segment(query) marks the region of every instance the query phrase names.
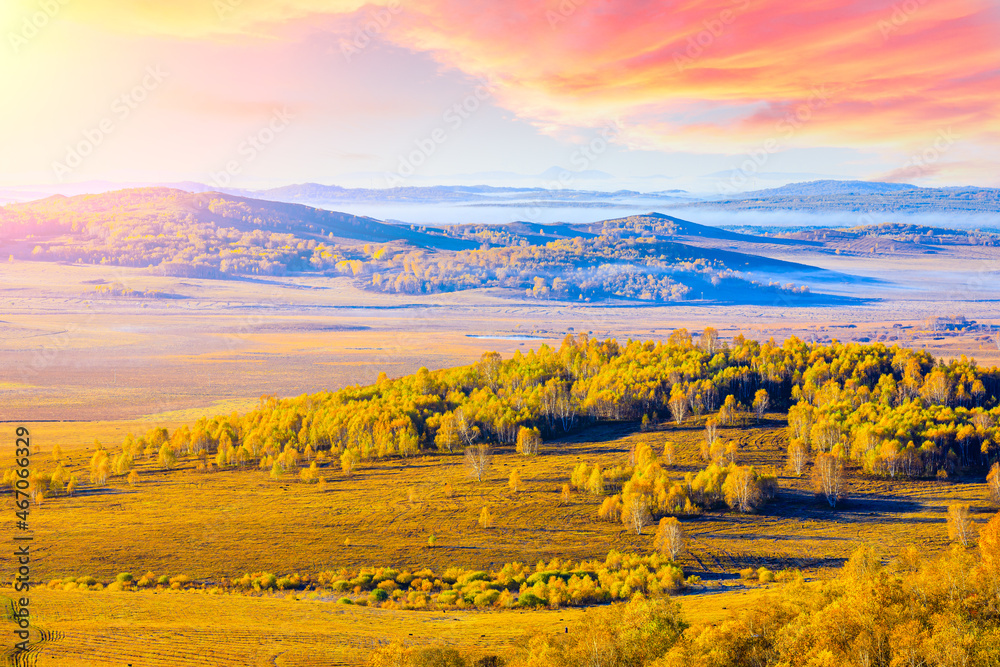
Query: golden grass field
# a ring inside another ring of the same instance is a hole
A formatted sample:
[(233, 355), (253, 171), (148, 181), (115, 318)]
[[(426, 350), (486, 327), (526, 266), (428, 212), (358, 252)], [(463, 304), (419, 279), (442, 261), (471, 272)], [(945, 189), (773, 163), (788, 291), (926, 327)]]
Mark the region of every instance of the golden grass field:
[[(200, 474), (190, 458), (168, 472), (153, 461), (138, 462), (139, 483), (132, 488), (120, 476), (103, 488), (85, 487), (77, 496), (48, 498), (31, 516), (45, 557), (36, 574), (43, 579), (82, 574), (108, 579), (123, 571), (189, 576), (205, 581), (263, 570), (278, 574), (360, 566), (497, 568), (506, 562), (604, 557), (609, 550), (649, 551), (652, 531), (636, 537), (622, 526), (594, 520), (602, 498), (577, 492), (566, 505), (560, 502), (560, 488), (580, 460), (608, 466), (624, 463), (632, 443), (647, 442), (658, 452), (669, 439), (677, 444), (676, 477), (705, 467), (698, 455), (703, 420), (688, 420), (683, 425), (662, 424), (652, 432), (638, 432), (632, 424), (606, 424), (546, 444), (540, 457), (521, 457), (508, 448), (498, 450), (487, 478), (480, 484), (467, 474), (462, 456), (439, 454), (363, 464), (348, 478), (336, 464), (320, 468), (329, 484), (324, 492), (292, 475), (276, 482), (264, 471), (232, 469)], [(943, 549), (947, 542), (945, 515), (948, 502), (970, 502), (974, 515), (992, 513), (982, 482), (881, 480), (851, 475), (849, 500), (835, 511), (815, 499), (807, 481), (781, 472), (779, 497), (757, 514), (709, 513), (684, 520), (692, 547), (684, 563), (686, 570), (707, 574), (733, 571), (755, 564), (817, 568), (837, 565), (861, 542), (871, 542), (888, 555), (908, 543)], [(762, 424), (722, 429), (724, 438), (742, 443), (738, 462), (783, 467), (786, 439), (784, 423), (776, 413)], [(90, 450), (65, 439), (66, 467), (86, 480)], [(109, 423), (105, 438), (96, 424), (80, 441), (91, 444), (93, 435), (112, 447), (120, 441)], [(494, 515), (496, 528), (482, 530), (476, 522), (484, 505)], [(525, 488), (516, 494), (508, 488), (509, 474), (516, 468)], [(45, 424), (29, 424), (35, 443), (44, 443)], [(44, 462), (51, 447), (44, 445), (36, 460)], [(445, 497), (444, 484), (451, 483), (455, 496)], [(437, 537), (436, 547), (426, 546), (431, 534)]]
[[(130, 269), (51, 265), (18, 262), (0, 265), (0, 416), (0, 467), (11, 465), (14, 425), (28, 425), (43, 469), (57, 443), (83, 479), (95, 438), (113, 448), (129, 433), (190, 423), (201, 416), (248, 410), (261, 394), (291, 396), (371, 381), (383, 369), (391, 376), (473, 362), (486, 349), (508, 356), (547, 343), (556, 347), (566, 333), (592, 332), (594, 336), (664, 340), (674, 328), (716, 326), (724, 336), (851, 340), (857, 337), (928, 349), (939, 357), (976, 356), (984, 367), (1000, 362), (1000, 350), (977, 332), (934, 334), (921, 327), (927, 316), (959, 313), (985, 322), (1000, 320), (997, 303), (939, 286), (927, 302), (879, 286), (885, 301), (851, 307), (739, 306), (711, 308), (686, 304), (636, 308), (529, 302), (482, 292), (404, 297), (361, 293), (345, 278), (308, 277), (262, 283), (165, 278)], [(677, 442), (676, 476), (704, 467), (697, 455), (702, 419), (640, 433), (634, 424), (607, 424), (546, 444), (541, 456), (530, 460), (500, 449), (488, 479), (479, 485), (468, 477), (458, 454), (364, 464), (349, 479), (336, 467), (325, 470), (326, 492), (290, 479), (278, 482), (255, 470), (198, 474), (189, 459), (170, 472), (141, 460), (136, 488), (115, 477), (106, 488), (46, 500), (32, 511), (37, 556), (32, 575), (38, 581), (88, 574), (108, 582), (119, 572), (183, 575), (210, 582), (264, 569), (279, 574), (365, 566), (493, 568), (512, 560), (603, 558), (609, 550), (649, 551), (653, 530), (636, 537), (619, 525), (595, 521), (600, 498), (578, 493), (561, 505), (558, 491), (578, 461), (620, 464), (635, 441), (649, 441), (658, 451), (667, 439)], [(38, 665), (357, 664), (377, 641), (390, 635), (414, 642), (447, 642), (485, 652), (521, 643), (525, 633), (559, 631), (587, 613), (578, 609), (524, 612), (411, 612), (337, 605), (330, 600), (175, 592), (54, 591), (40, 586), (30, 594), (35, 623), (46, 639), (32, 658)], [(870, 543), (886, 558), (910, 543), (931, 551), (947, 548), (946, 505), (957, 500), (971, 504), (973, 519), (981, 524), (994, 513), (981, 480), (891, 481), (866, 478), (850, 470), (848, 501), (834, 511), (814, 498), (807, 480), (781, 475), (779, 497), (754, 516), (719, 512), (683, 519), (690, 547), (681, 560), (686, 573), (705, 577), (708, 588), (679, 596), (689, 619), (714, 622), (756, 598), (762, 588), (740, 584), (736, 572), (749, 566), (801, 567), (808, 577), (825, 577), (861, 543)], [(786, 439), (783, 416), (772, 413), (762, 424), (724, 430), (723, 436), (743, 444), (739, 462), (783, 468)], [(90, 281), (117, 278), (133, 287), (181, 294), (185, 299), (147, 302), (94, 298)], [(845, 271), (873, 264), (864, 258), (829, 255), (814, 263)], [(897, 260), (875, 277), (909, 271), (911, 284), (921, 282), (920, 267)], [(476, 520), (484, 505), (495, 515), (496, 528), (481, 529)], [(514, 494), (506, 485), (510, 471), (517, 468), (525, 488)], [(8, 622), (0, 621), (0, 656), (9, 645)], [(4, 523), (12, 520), (12, 500), (6, 495), (0, 503)], [(0, 571), (11, 571), (10, 549), (3, 549)], [(454, 485), (454, 498), (444, 497), (445, 482)], [(969, 279), (984, 272), (978, 257)]]
[[(364, 464), (349, 478), (336, 467), (325, 468), (326, 492), (292, 478), (279, 482), (258, 471), (196, 472), (190, 460), (167, 472), (151, 461), (137, 464), (141, 482), (134, 488), (115, 477), (107, 487), (43, 501), (30, 515), (36, 537), (33, 576), (37, 581), (90, 574), (108, 583), (120, 572), (186, 575), (209, 584), (263, 569), (277, 574), (369, 566), (494, 569), (509, 561), (602, 558), (611, 550), (650, 552), (653, 529), (635, 537), (618, 524), (596, 522), (599, 497), (576, 492), (568, 504), (560, 504), (559, 490), (577, 461), (621, 464), (633, 442), (646, 441), (659, 451), (668, 438), (677, 444), (676, 476), (704, 467), (697, 454), (703, 421), (690, 419), (680, 426), (666, 422), (645, 433), (628, 424), (605, 424), (545, 445), (541, 456), (529, 458), (498, 449), (488, 478), (481, 485), (467, 475), (460, 455), (436, 455)], [(31, 593), (35, 625), (45, 633), (37, 664), (347, 664), (360, 662), (376, 640), (391, 637), (501, 652), (528, 632), (558, 630), (585, 612), (576, 608), (542, 612), (429, 612), (355, 608), (335, 604), (337, 594), (309, 600), (309, 593), (252, 596), (181, 592), (54, 591), (41, 587)], [(715, 512), (683, 519), (690, 550), (680, 559), (686, 573), (704, 577), (707, 588), (680, 596), (690, 621), (715, 622), (753, 600), (759, 589), (746, 587), (736, 578), (739, 569), (758, 566), (802, 568), (808, 577), (825, 577), (861, 543), (871, 543), (886, 559), (910, 543), (929, 551), (947, 548), (946, 506), (957, 499), (971, 504), (974, 520), (982, 522), (994, 513), (981, 481), (888, 481), (864, 478), (852, 470), (848, 501), (834, 511), (813, 496), (806, 480), (781, 475), (779, 496), (756, 515)], [(115, 445), (126, 429), (147, 424), (106, 422), (81, 425), (28, 424), (44, 462), (53, 443), (64, 447), (70, 469), (85, 470), (93, 437)], [(723, 429), (723, 438), (741, 442), (740, 462), (782, 467), (786, 437), (782, 415), (772, 414), (761, 424)], [(476, 521), (483, 506), (491, 508), (497, 527), (481, 529)], [(516, 494), (507, 487), (508, 475), (517, 468), (525, 488)], [(0, 512), (13, 513), (12, 500), (4, 498)], [(444, 497), (444, 483), (452, 483), (455, 497)], [(432, 549), (426, 542), (432, 533), (439, 539)]]
[[(283, 665), (351, 665), (361, 663), (373, 649), (387, 642), (386, 628), (392, 627), (392, 637), (411, 646), (453, 646), (474, 655), (504, 654), (535, 633), (563, 632), (586, 619), (586, 607), (551, 610), (488, 612), (412, 612), (340, 605), (328, 600), (280, 594), (264, 597), (252, 597), (164, 591), (128, 593), (43, 590), (31, 594), (41, 631), (33, 629), (32, 639), (39, 647), (30, 655), (34, 665), (146, 665), (153, 667), (181, 665), (230, 666)], [(685, 614), (705, 622), (719, 622), (729, 613), (751, 605), (769, 586), (724, 588), (710, 594), (679, 596)], [(0, 632), (6, 632), (11, 622), (0, 622)]]

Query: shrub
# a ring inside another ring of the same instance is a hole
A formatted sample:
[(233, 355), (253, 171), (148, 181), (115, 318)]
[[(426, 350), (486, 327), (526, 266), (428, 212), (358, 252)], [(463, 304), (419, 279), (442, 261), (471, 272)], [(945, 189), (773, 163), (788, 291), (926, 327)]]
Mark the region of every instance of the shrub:
[(501, 593), (497, 590), (487, 590), (475, 596), (473, 600), (473, 604), (478, 607), (485, 607), (492, 606), (498, 599)]
[(127, 572), (123, 572), (118, 574), (116, 578), (117, 582), (125, 584), (132, 582), (134, 578), (132, 574)]
[(792, 568), (790, 569), (783, 569), (775, 574), (775, 580), (780, 583), (786, 583), (800, 579), (802, 579), (802, 573), (797, 569)]
[(775, 576), (774, 572), (763, 566), (757, 570), (757, 575), (759, 582), (764, 583), (770, 583), (775, 581)]
[(389, 593), (384, 589), (380, 588), (376, 588), (369, 593), (369, 599), (376, 602), (382, 602), (389, 599)]
[(451, 648), (428, 648), (417, 651), (411, 658), (411, 664), (415, 667), (467, 667), (468, 664), (461, 654), (456, 650)]
[(747, 568), (740, 570), (739, 574), (742, 580), (748, 581), (756, 577), (756, 571), (752, 568)]
[(545, 606), (548, 604), (546, 599), (540, 597), (534, 593), (529, 591), (519, 595), (517, 604), (521, 607), (532, 607)]
[(340, 597), (337, 602), (340, 604), (353, 604), (353, 602), (350, 598), (346, 597)]
[(598, 512), (598, 518), (604, 521), (617, 522), (621, 519), (622, 509), (621, 502), (618, 495), (610, 496), (605, 498)]
[(520, 491), (523, 487), (521, 479), (516, 469), (511, 472), (508, 483), (509, 488), (512, 492), (516, 492)]

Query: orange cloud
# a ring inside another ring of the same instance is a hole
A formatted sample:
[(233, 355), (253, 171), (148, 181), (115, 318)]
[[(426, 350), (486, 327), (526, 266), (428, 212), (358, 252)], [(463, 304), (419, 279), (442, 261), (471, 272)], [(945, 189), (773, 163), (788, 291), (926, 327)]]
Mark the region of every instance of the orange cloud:
[(529, 0), (495, 3), (471, 3), (461, 0), (431, 0), (407, 9), (393, 34), (404, 45), (432, 52), (442, 64), (502, 81), (498, 97), (504, 105), (545, 128), (587, 127), (616, 116), (627, 128), (625, 136), (639, 143), (684, 150), (728, 150), (772, 137), (788, 144), (823, 144), (900, 147), (926, 133), (928, 125), (961, 127), (964, 137), (988, 131), (1000, 111), (1000, 101), (994, 93), (1000, 83), (1000, 16), (988, 0), (878, 0), (874, 1), (828, 0), (715, 0), (707, 2), (564, 0), (542, 4)]
[[(430, 53), (443, 66), (496, 81), (496, 101), (548, 134), (569, 134), (616, 119), (623, 123), (622, 140), (636, 146), (672, 150), (738, 152), (772, 140), (780, 147), (828, 145), (910, 151), (933, 128), (953, 127), (965, 138), (990, 137), (1000, 110), (1000, 12), (992, 0), (507, 0), (175, 0), (75, 0), (63, 10), (73, 20), (132, 34), (160, 33), (192, 39), (230, 39), (239, 34), (288, 41), (320, 30), (345, 36), (362, 29), (378, 13), (391, 12), (391, 19), (376, 29), (380, 36), (415, 51)], [(4, 10), (14, 18), (34, 7), (33, 0), (11, 0)]]

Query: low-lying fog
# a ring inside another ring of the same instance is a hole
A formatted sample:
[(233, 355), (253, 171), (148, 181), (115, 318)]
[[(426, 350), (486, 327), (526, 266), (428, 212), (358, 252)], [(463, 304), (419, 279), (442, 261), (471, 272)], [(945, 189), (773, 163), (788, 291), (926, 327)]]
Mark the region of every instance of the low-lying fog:
[(637, 199), (626, 203), (565, 204), (561, 202), (530, 200), (507, 203), (499, 206), (436, 202), (424, 204), (390, 204), (375, 202), (337, 202), (333, 204), (309, 204), (318, 207), (400, 223), (421, 225), (504, 224), (519, 221), (542, 223), (589, 223), (652, 212), (656, 212), (711, 226), (808, 227), (850, 227), (888, 222), (913, 224), (958, 229), (976, 229), (1000, 231), (1000, 214), (929, 213), (923, 214), (838, 212), (823, 213), (784, 211), (764, 212), (716, 210), (705, 208), (663, 206), (664, 202)]

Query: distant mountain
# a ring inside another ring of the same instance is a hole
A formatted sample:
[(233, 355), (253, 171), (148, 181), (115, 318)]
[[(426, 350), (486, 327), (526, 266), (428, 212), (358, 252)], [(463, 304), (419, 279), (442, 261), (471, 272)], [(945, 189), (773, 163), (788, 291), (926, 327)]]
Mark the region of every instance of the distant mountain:
[[(619, 203), (623, 200), (689, 201), (684, 192), (678, 190), (645, 194), (632, 190), (603, 191), (568, 189), (549, 189), (542, 187), (501, 187), (485, 185), (415, 186), (404, 186), (393, 188), (345, 188), (340, 186), (306, 183), (261, 190), (223, 189), (227, 194), (277, 201), (301, 203), (316, 206), (334, 206), (348, 202), (427, 204), (443, 203), (476, 206), (522, 206), (526, 200), (538, 206), (550, 205), (579, 206), (607, 203)], [(558, 179), (561, 172), (553, 172), (552, 180)], [(569, 172), (575, 176), (578, 172)]]
[(745, 193), (744, 197), (799, 196), (839, 196), (848, 195), (893, 193), (905, 190), (920, 189), (909, 184), (861, 181), (817, 180), (808, 182), (794, 183), (774, 188), (753, 191)]
[(786, 185), (781, 187), (744, 193), (737, 197), (679, 204), (674, 208), (696, 208), (732, 211), (805, 211), (817, 213), (838, 212), (865, 213), (869, 212), (914, 214), (919, 213), (1000, 213), (1000, 189), (971, 187), (924, 188), (906, 184), (856, 181), (824, 180)]

